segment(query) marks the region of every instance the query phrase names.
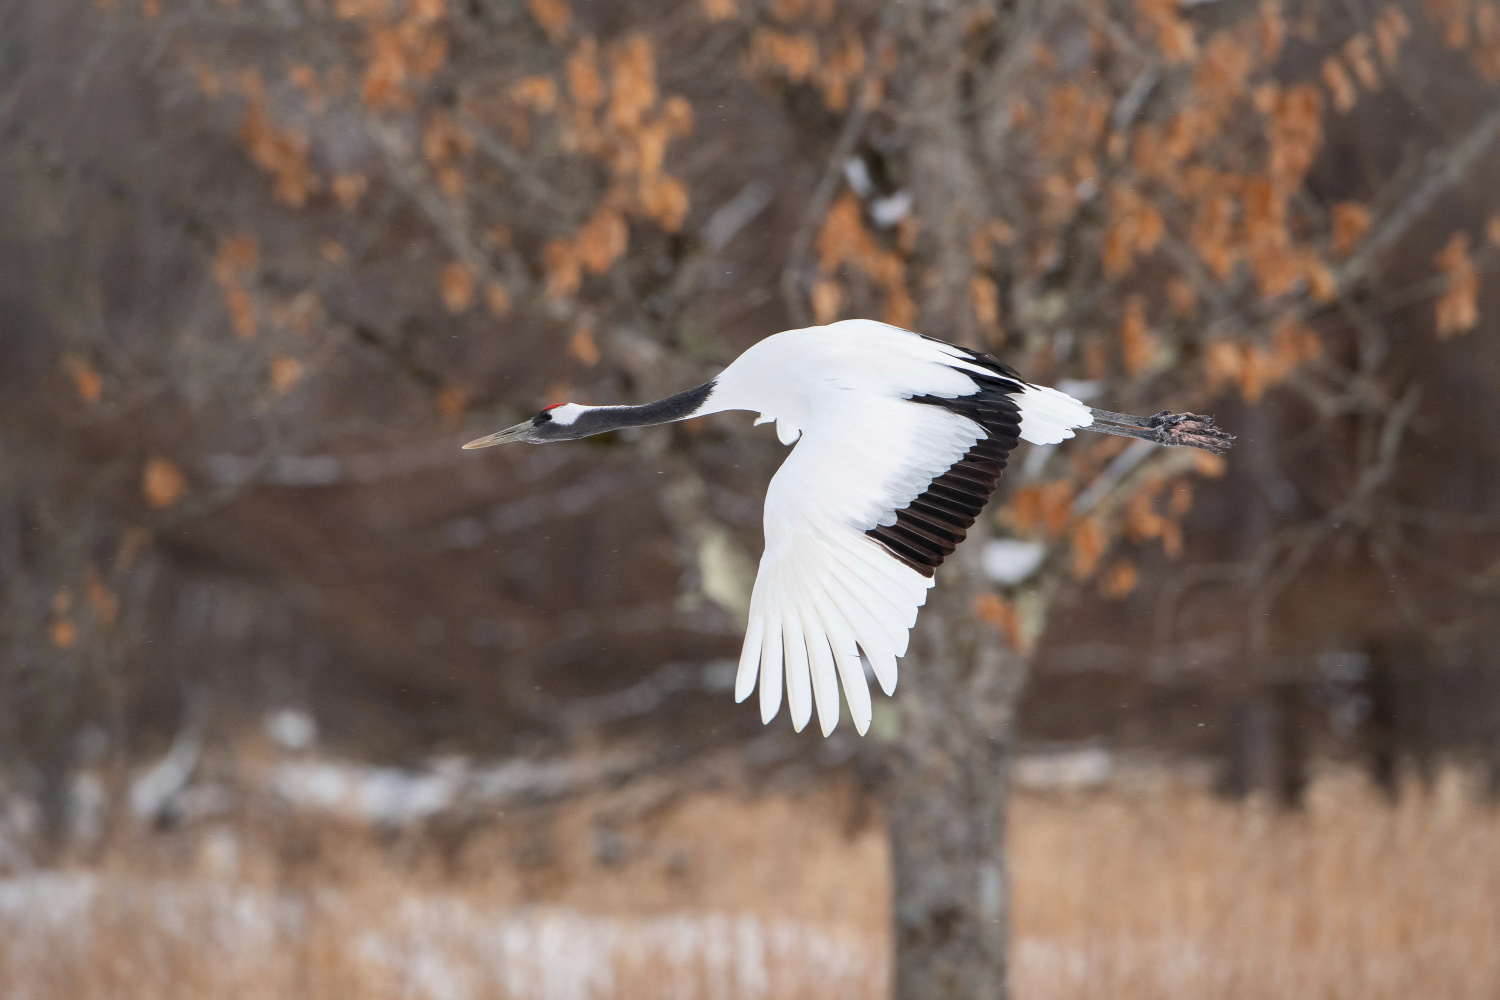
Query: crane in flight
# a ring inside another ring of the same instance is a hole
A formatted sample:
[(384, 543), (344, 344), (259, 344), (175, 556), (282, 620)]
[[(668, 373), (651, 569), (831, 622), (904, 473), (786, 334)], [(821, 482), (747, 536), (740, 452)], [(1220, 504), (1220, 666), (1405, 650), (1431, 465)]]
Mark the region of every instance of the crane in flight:
[(711, 381), (666, 398), (637, 406), (552, 405), (523, 423), (467, 443), (466, 450), (513, 442), (543, 444), (733, 410), (754, 411), (757, 424), (774, 421), (780, 442), (796, 446), (770, 481), (764, 504), (764, 550), (755, 582), (734, 694), (738, 703), (759, 687), (761, 718), (767, 723), (778, 714), (785, 689), (794, 727), (801, 732), (815, 708), (825, 737), (839, 721), (839, 681), (857, 730), (863, 736), (872, 716), (865, 664), (888, 696), (896, 689), (897, 665), (937, 568), (959, 545), (989, 499), (1018, 440), (1038, 445), (1057, 444), (1080, 429), (1223, 453), (1235, 440), (1207, 416), (1163, 411), (1147, 418), (1096, 409), (1058, 390), (1031, 384), (995, 358), (875, 321), (854, 319), (772, 335), (748, 349)]

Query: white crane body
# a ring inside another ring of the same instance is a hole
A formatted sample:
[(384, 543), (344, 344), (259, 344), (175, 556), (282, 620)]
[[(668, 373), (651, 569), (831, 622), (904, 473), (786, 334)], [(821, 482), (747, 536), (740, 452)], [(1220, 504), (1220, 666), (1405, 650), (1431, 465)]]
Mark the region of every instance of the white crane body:
[(546, 409), (530, 422), (469, 443), (471, 449), (518, 439), (537, 443), (733, 410), (754, 411), (757, 423), (774, 421), (780, 442), (795, 446), (769, 484), (764, 505), (765, 545), (753, 591), (734, 694), (742, 702), (758, 687), (762, 721), (774, 719), (785, 695), (795, 729), (802, 730), (816, 709), (824, 736), (838, 724), (840, 684), (857, 731), (866, 732), (872, 713), (865, 663), (887, 695), (896, 688), (897, 666), (938, 564), (960, 543), (988, 500), (1018, 439), (1041, 445), (1059, 443), (1081, 428), (1220, 451), (1233, 440), (1205, 417), (1164, 413), (1144, 419), (1095, 409), (1057, 390), (1030, 384), (993, 358), (874, 321), (848, 320), (824, 326), (778, 333), (755, 344), (708, 384), (640, 407), (591, 407), (571, 403)]

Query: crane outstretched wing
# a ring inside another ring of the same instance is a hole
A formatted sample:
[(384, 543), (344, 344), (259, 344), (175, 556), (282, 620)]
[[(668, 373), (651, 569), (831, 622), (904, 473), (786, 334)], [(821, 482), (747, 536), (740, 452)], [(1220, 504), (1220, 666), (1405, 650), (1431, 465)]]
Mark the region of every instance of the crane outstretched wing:
[(762, 718), (767, 722), (778, 713), (784, 688), (795, 728), (803, 729), (815, 704), (824, 736), (838, 722), (840, 681), (856, 728), (863, 735), (873, 714), (863, 664), (867, 661), (885, 693), (893, 693), (897, 678), (896, 659), (906, 653), (909, 633), (939, 565), (960, 544), (996, 487), (1025, 420), (1037, 419), (1023, 410), (1053, 404), (1049, 392), (1026, 385), (992, 359), (972, 357), (963, 374), (974, 384), (972, 393), (955, 397), (831, 391), (802, 430), (802, 437), (770, 483), (765, 502), (765, 547), (752, 597), (748, 627), (736, 682), (736, 700), (744, 701), (759, 683)]

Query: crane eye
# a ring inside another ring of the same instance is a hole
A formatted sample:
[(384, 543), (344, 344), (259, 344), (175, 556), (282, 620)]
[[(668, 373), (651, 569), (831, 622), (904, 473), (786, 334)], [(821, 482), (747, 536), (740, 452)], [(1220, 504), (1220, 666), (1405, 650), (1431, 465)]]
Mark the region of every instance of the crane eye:
[(554, 418), (546, 411), (541, 411), (533, 420), (533, 426), (537, 426), (550, 421)]

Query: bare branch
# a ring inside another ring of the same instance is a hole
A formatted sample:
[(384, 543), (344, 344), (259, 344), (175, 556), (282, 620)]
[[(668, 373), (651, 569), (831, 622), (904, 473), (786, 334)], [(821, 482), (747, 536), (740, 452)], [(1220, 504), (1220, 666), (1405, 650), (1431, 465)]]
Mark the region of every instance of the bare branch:
[[(852, 154), (868, 118), (870, 109), (865, 96), (868, 85), (875, 72), (872, 58), (850, 90), (851, 107), (825, 166), (824, 171), (803, 213), (801, 222), (794, 234), (780, 280), (781, 295), (789, 316), (797, 327), (808, 326), (810, 319), (804, 300), (805, 292), (801, 285), (815, 234), (827, 211), (842, 176), (843, 166)], [(882, 43), (883, 39), (876, 42), (876, 51)]]

